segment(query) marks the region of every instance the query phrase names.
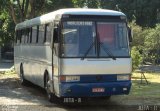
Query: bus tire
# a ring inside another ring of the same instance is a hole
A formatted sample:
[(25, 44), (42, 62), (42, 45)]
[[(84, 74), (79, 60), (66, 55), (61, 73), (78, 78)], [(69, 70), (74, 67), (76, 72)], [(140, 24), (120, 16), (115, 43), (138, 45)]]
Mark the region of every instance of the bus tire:
[(47, 97), (50, 102), (54, 102), (55, 95), (50, 91), (50, 88), (49, 79), (50, 81), (49, 76), (47, 72), (45, 72), (45, 79), (44, 77), (45, 83), (45, 88), (47, 95)]
[(23, 66), (21, 63), (20, 70), (20, 83), (23, 85), (27, 85), (27, 81), (24, 77), (24, 73)]

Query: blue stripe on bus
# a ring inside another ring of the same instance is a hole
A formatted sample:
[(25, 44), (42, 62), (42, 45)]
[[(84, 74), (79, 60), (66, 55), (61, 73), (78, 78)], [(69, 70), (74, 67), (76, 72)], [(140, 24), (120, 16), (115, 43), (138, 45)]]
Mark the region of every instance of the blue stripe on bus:
[[(106, 74), (108, 75), (79, 75), (80, 77), (80, 81), (71, 82), (73, 83), (77, 82), (75, 83), (94, 83), (101, 82), (99, 83), (108, 82), (113, 82), (117, 81), (117, 74), (111, 74), (113, 75), (109, 74), (111, 75)], [(122, 74), (125, 75), (130, 75), (128, 74)], [(63, 83), (65, 83), (64, 81)]]
[[(116, 95), (125, 94), (129, 94), (129, 93), (131, 86), (131, 81), (123, 81), (120, 82), (116, 81), (118, 82), (114, 82), (98, 83), (61, 83), (60, 86), (60, 96), (63, 97), (96, 97)], [(103, 92), (92, 92), (93, 87), (94, 88), (103, 88), (106, 90)], [(126, 89), (128, 90), (124, 90), (124, 88)]]

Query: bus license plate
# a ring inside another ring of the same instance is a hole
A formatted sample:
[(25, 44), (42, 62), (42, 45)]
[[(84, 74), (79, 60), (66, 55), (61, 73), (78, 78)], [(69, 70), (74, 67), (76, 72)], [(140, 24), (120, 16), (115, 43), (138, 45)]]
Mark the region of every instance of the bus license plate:
[(103, 88), (92, 88), (92, 92), (104, 92), (106, 90)]

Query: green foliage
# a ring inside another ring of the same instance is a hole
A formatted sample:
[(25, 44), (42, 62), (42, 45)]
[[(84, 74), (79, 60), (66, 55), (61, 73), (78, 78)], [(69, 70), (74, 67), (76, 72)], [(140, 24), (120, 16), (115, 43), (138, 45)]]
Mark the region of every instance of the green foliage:
[(142, 35), (142, 27), (141, 27), (134, 22), (136, 21), (133, 21), (129, 24), (132, 29), (133, 33), (133, 37), (132, 46), (142, 46), (144, 42), (144, 36), (140, 36)]
[(147, 49), (151, 50), (156, 49), (160, 49), (160, 24), (157, 24), (155, 28), (150, 29), (149, 33), (147, 35), (145, 41), (145, 45), (147, 48)]
[(100, 0), (72, 0), (72, 1), (74, 5), (74, 7), (78, 7), (77, 8), (79, 7), (84, 8), (82, 7), (95, 8), (100, 8), (101, 7), (100, 4), (101, 4)]
[(5, 10), (2, 11), (4, 12), (0, 11), (2, 12), (0, 15), (1, 24), (0, 25), (0, 46), (4, 46), (4, 44), (11, 44), (11, 42), (14, 38), (14, 28), (15, 26), (7, 11)]
[(49, 12), (60, 9), (65, 8), (73, 8), (74, 6), (73, 2), (71, 1), (73, 0), (47, 0), (45, 3), (45, 8), (46, 6), (45, 11), (45, 12)]
[[(160, 2), (159, 0), (72, 0), (74, 7), (81, 7), (88, 6), (90, 8), (100, 8), (116, 10), (121, 11), (126, 14), (128, 19), (130, 22), (134, 20), (135, 20), (136, 24), (137, 24), (143, 27), (154, 27), (157, 22), (158, 18), (158, 16), (156, 15), (160, 14), (160, 8), (159, 10)], [(159, 19), (160, 21), (160, 18)]]
[(149, 57), (150, 57), (153, 63), (156, 64), (156, 60), (160, 59), (160, 24), (157, 24), (155, 28), (150, 29), (149, 33), (146, 35), (145, 42), (144, 43), (145, 49), (149, 51), (148, 55), (146, 56)]
[(155, 23), (156, 25), (157, 19), (157, 15), (160, 4), (160, 1), (158, 0), (113, 0), (114, 7), (116, 7), (116, 4), (120, 10), (126, 14), (129, 20), (129, 21), (133, 21), (135, 16), (136, 23), (141, 26), (144, 27), (154, 27)]
[(138, 47), (134, 46), (135, 47), (132, 47), (131, 53), (132, 61), (133, 66), (132, 64), (133, 67), (133, 70), (137, 68), (138, 68), (138, 67), (142, 62), (142, 56), (139, 51)]
[(133, 68), (135, 68), (139, 66), (142, 61), (145, 62), (149, 62), (153, 64), (157, 64), (157, 60), (159, 60), (160, 58), (160, 38), (159, 40), (160, 34), (160, 24), (157, 24), (155, 28), (143, 28), (139, 26), (138, 26), (134, 21), (130, 23), (130, 27), (131, 26), (134, 33), (133, 40), (132, 45), (131, 43), (132, 48), (131, 53), (132, 51), (133, 64)]

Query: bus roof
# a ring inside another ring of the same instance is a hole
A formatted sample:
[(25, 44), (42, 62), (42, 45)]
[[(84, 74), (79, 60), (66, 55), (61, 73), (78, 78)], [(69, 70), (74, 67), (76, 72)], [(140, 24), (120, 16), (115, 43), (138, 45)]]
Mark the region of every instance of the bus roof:
[(17, 24), (15, 29), (18, 30), (16, 29), (21, 29), (25, 27), (30, 27), (35, 25), (46, 24), (51, 22), (55, 20), (56, 15), (61, 15), (65, 14), (74, 15), (101, 15), (116, 16), (125, 16), (125, 14), (121, 12), (111, 10), (103, 9), (94, 9), (78, 8), (72, 8), (68, 9), (60, 9), (56, 11), (51, 12), (47, 14), (45, 14), (41, 16), (28, 20), (25, 21), (21, 23)]

